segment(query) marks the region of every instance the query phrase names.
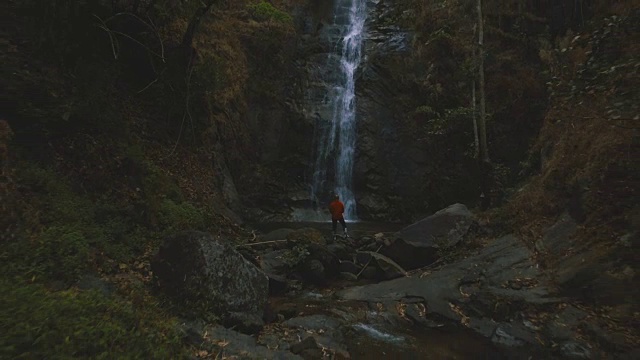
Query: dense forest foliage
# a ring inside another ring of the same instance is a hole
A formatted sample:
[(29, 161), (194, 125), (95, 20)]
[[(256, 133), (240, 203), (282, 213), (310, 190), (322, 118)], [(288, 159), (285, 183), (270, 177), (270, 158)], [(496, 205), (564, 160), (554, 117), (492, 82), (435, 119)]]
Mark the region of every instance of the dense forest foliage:
[[(182, 1), (167, 0), (95, 1), (6, 0), (0, 7), (3, 26), (0, 35), (0, 239), (0, 324), (0, 358), (42, 358), (54, 353), (63, 357), (107, 358), (116, 351), (126, 358), (178, 358), (188, 351), (175, 324), (176, 305), (154, 291), (148, 262), (164, 236), (183, 229), (198, 229), (244, 241), (251, 236), (235, 212), (241, 205), (228, 200), (224, 191), (229, 174), (235, 178), (240, 192), (251, 189), (257, 176), (275, 176), (262, 162), (247, 114), (258, 104), (278, 103), (297, 90), (295, 66), (302, 22), (299, 14), (321, 14), (327, 10), (321, 1), (286, 0)], [(639, 9), (635, 1), (563, 1), (561, 11), (549, 1), (490, 1), (484, 1), (485, 13), (487, 124), (491, 165), (489, 185), (492, 205), (481, 217), (498, 232), (519, 231), (533, 248), (540, 232), (566, 210), (580, 220), (579, 236), (593, 249), (590, 259), (616, 258), (616, 275), (638, 260), (636, 255), (608, 251), (621, 235), (638, 231), (638, 97)], [(393, 60), (402, 72), (393, 99), (402, 113), (404, 136), (420, 137), (433, 149), (446, 149), (447, 156), (433, 159), (434, 206), (444, 206), (461, 194), (477, 195), (469, 179), (476, 175), (470, 85), (477, 70), (475, 1), (437, 1), (397, 0), (397, 25), (414, 32), (411, 55)], [(541, 253), (551, 266), (561, 255)]]

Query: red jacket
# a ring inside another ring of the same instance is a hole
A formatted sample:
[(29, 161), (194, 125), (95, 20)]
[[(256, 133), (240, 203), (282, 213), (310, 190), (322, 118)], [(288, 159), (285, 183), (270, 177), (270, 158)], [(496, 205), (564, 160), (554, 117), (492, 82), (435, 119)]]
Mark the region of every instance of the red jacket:
[(335, 200), (329, 204), (329, 210), (332, 216), (332, 220), (338, 220), (343, 218), (344, 209), (344, 205), (341, 201), (337, 200)]

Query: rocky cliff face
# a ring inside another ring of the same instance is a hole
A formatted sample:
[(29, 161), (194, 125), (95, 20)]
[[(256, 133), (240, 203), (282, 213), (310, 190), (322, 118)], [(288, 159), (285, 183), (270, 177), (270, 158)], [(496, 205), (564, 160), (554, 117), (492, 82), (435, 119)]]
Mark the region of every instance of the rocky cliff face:
[[(312, 5), (297, 10), (300, 35), (298, 39), (291, 72), (298, 76), (289, 84), (294, 90), (281, 102), (287, 106), (270, 103), (251, 107), (248, 116), (253, 135), (260, 140), (260, 164), (281, 175), (277, 181), (260, 179), (258, 188), (253, 181), (251, 187), (264, 189), (270, 182), (272, 191), (252, 192), (256, 195), (245, 198), (253, 209), (244, 214), (250, 218), (265, 220), (286, 220), (316, 216), (310, 196), (310, 186), (313, 168), (313, 154), (317, 146), (316, 131), (333, 120), (333, 105), (329, 96), (338, 73), (340, 57), (335, 48), (341, 39), (342, 26), (334, 18), (334, 4)], [(398, 73), (389, 62), (397, 61), (410, 50), (410, 32), (385, 24), (396, 11), (393, 2), (368, 1), (368, 15), (364, 62), (358, 74), (357, 83), (358, 139), (354, 179), (356, 198), (360, 210), (358, 216), (363, 219), (399, 220), (398, 209), (402, 203), (402, 197), (416, 195), (420, 189), (416, 184), (422, 181), (426, 155), (414, 139), (408, 143), (399, 134), (403, 130), (397, 128), (397, 107), (394, 101)], [(333, 169), (328, 169), (328, 178), (333, 177)]]
[(356, 190), (361, 217), (369, 219), (398, 221), (407, 219), (407, 209), (412, 208), (427, 208), (424, 192), (425, 179), (428, 174), (429, 153), (414, 132), (410, 137), (407, 129), (403, 128), (402, 119), (406, 110), (398, 100), (401, 95), (407, 95), (409, 89), (403, 88), (402, 78), (409, 70), (402, 63), (403, 57), (410, 56), (412, 49), (411, 45), (413, 34), (397, 25), (401, 9), (395, 1), (370, 1), (365, 50), (366, 58), (361, 70), (358, 85), (358, 130), (359, 138), (355, 177)]
[[(480, 195), (473, 149), (472, 109), (470, 104), (473, 69), (474, 8), (457, 1), (446, 7), (430, 6), (409, 0), (369, 0), (367, 4), (368, 12), (363, 59), (356, 80), (357, 130), (358, 134), (354, 173), (354, 190), (360, 219), (383, 221), (410, 221), (454, 202), (461, 202), (473, 205)], [(339, 56), (336, 52), (342, 31), (334, 18), (334, 4), (309, 1), (295, 10), (298, 33), (290, 57), (286, 58), (285, 85), (273, 98), (250, 96), (247, 121), (258, 152), (252, 177), (236, 174), (240, 194), (249, 209), (243, 215), (252, 221), (309, 219), (316, 215), (310, 193), (317, 130), (333, 119), (333, 108), (329, 97), (337, 72)], [(503, 196), (505, 185), (521, 179), (524, 174), (521, 165), (540, 126), (547, 100), (543, 67), (538, 57), (538, 48), (550, 45), (544, 19), (523, 15), (527, 8), (518, 15), (489, 8), (487, 18), (487, 56), (485, 60), (487, 79), (487, 108), (490, 114), (489, 145), (496, 170), (491, 181), (497, 190), (488, 196), (498, 199)], [(253, 81), (262, 81), (260, 73)], [(326, 177), (333, 176), (330, 168)]]

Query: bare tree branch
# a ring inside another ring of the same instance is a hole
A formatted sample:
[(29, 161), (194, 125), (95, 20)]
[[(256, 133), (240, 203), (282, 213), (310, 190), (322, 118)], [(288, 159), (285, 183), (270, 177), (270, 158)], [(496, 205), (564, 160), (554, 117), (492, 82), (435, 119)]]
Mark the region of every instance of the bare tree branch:
[(107, 23), (117, 17), (122, 16), (129, 16), (134, 18), (143, 24), (150, 29), (158, 40), (160, 47), (161, 51), (160, 55), (159, 55), (152, 51), (146, 46), (132, 37), (117, 31), (111, 30), (115, 33), (123, 35), (135, 41), (139, 44), (143, 46), (150, 51), (155, 55), (161, 58), (164, 63), (165, 61), (165, 54), (164, 45), (161, 37), (157, 28), (149, 16), (148, 15), (149, 23), (137, 15), (129, 12), (120, 12), (103, 21), (104, 26), (107, 27)]
[(106, 31), (109, 37), (114, 59), (118, 60), (118, 52), (116, 51), (116, 47), (118, 47), (116, 39), (112, 36), (111, 32), (106, 25), (102, 19), (98, 16), (94, 14), (93, 15), (103, 24), (101, 25), (97, 25), (97, 27)]
[(167, 155), (170, 156), (174, 153), (177, 148), (179, 142), (182, 135), (186, 118), (188, 117), (191, 123), (193, 130), (193, 122), (189, 107), (190, 107), (190, 84), (191, 78), (194, 68), (195, 67), (191, 67), (186, 83), (186, 90), (185, 109), (180, 127), (180, 130), (172, 151)]

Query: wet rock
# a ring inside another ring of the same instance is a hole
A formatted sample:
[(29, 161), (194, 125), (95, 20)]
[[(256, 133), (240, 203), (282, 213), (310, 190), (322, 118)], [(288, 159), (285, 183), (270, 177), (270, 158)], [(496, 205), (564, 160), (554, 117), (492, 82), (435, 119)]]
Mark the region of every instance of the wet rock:
[(295, 317), (299, 315), (300, 310), (296, 304), (294, 303), (286, 303), (278, 305), (278, 309), (279, 313), (286, 319), (289, 319)]
[(563, 356), (569, 359), (591, 359), (591, 353), (589, 349), (585, 346), (579, 343), (571, 341), (572, 342), (567, 342), (562, 345), (560, 349)]
[(355, 255), (354, 259), (356, 264), (363, 266), (368, 264), (371, 262), (372, 258), (371, 253), (367, 252), (358, 251)]
[(583, 330), (593, 338), (596, 339), (597, 343), (608, 350), (612, 352), (620, 353), (621, 352), (632, 350), (636, 345), (627, 341), (627, 335), (621, 332), (617, 332), (614, 330), (606, 329), (593, 323), (586, 323), (580, 328)]
[(634, 282), (635, 276), (626, 276), (623, 274), (617, 274), (611, 271), (608, 271), (601, 274), (590, 283), (589, 288), (590, 290), (588, 298), (602, 305), (615, 305), (628, 303), (630, 300), (630, 294), (637, 290), (629, 290), (634, 288)]
[(229, 312), (223, 321), (223, 325), (228, 328), (230, 328), (241, 333), (251, 335), (258, 333), (263, 327), (265, 325), (263, 320), (262, 315), (254, 312)]
[(587, 318), (590, 315), (584, 311), (577, 308), (573, 306), (569, 305), (560, 312), (557, 317), (558, 321), (570, 327), (576, 327), (581, 324), (583, 320)]
[(151, 267), (161, 289), (166, 293), (183, 303), (200, 304), (218, 314), (223, 314), (230, 311), (239, 311), (258, 312), (263, 310), (267, 302), (269, 281), (267, 276), (258, 268), (247, 260), (228, 243), (207, 233), (195, 231), (186, 231), (166, 238), (161, 248), (152, 261)]
[(388, 202), (382, 197), (376, 194), (368, 194), (359, 199), (358, 207), (363, 209), (361, 210), (368, 214), (381, 214), (387, 211), (389, 207)]
[(225, 346), (219, 348), (213, 347), (214, 350), (221, 351), (218, 355), (222, 358), (257, 359), (297, 360), (304, 358), (288, 351), (276, 350), (272, 350), (264, 346), (258, 344), (256, 340), (253, 336), (247, 335), (219, 326), (212, 326), (205, 329), (209, 343), (216, 344), (224, 342)]
[(362, 245), (358, 248), (360, 248), (360, 250), (371, 251), (376, 251), (380, 249), (381, 247), (381, 245), (374, 243), (370, 243), (368, 244)]
[(340, 326), (341, 322), (335, 318), (324, 315), (312, 315), (308, 316), (298, 317), (287, 320), (284, 324), (288, 326), (297, 327), (303, 328), (309, 330), (321, 330), (334, 329)]
[(300, 338), (305, 338), (309, 336), (313, 337), (319, 347), (323, 347), (340, 354), (347, 355), (346, 346), (344, 343), (343, 322), (333, 317), (322, 315), (310, 315), (289, 319), (282, 324), (289, 327), (295, 331)]
[(488, 338), (491, 338), (495, 332), (497, 327), (497, 323), (491, 319), (483, 317), (479, 318), (472, 317), (474, 318), (470, 318), (469, 324), (469, 328), (473, 329), (476, 332)]
[(289, 290), (289, 283), (284, 276), (275, 275), (271, 274), (267, 274), (269, 279), (269, 295), (274, 296), (281, 295), (285, 293)]
[(339, 268), (340, 272), (345, 272), (354, 274), (358, 274), (362, 268), (350, 261), (340, 261), (340, 263)]
[(204, 323), (200, 320), (184, 320), (178, 327), (179, 331), (181, 331), (183, 340), (186, 344), (197, 346), (201, 345), (205, 341), (203, 337), (204, 329)]
[(284, 258), (286, 255), (288, 250), (275, 250), (260, 255), (258, 262), (260, 267), (265, 273), (270, 274), (285, 275), (287, 267)]
[(502, 345), (511, 347), (520, 346), (525, 342), (512, 335), (503, 328), (498, 326), (495, 331), (491, 338), (494, 343)]
[(599, 294), (594, 294), (590, 287), (594, 280), (616, 265), (610, 261), (615, 250), (613, 248), (607, 249), (589, 248), (566, 257), (559, 261), (556, 267), (556, 279), (562, 295), (589, 298)]
[(545, 331), (548, 336), (553, 339), (558, 340), (566, 340), (570, 339), (574, 336), (574, 332), (570, 327), (563, 323), (559, 321), (552, 321), (545, 325)]
[(340, 260), (334, 253), (328, 250), (326, 246), (322, 246), (314, 244), (306, 246), (310, 254), (308, 259), (314, 259), (318, 260), (325, 266), (326, 270), (326, 275), (329, 277), (335, 276), (338, 272), (338, 268)]
[(287, 275), (288, 268), (284, 261), (283, 255), (284, 257), (288, 250), (275, 250), (277, 251), (272, 251), (259, 256), (258, 265), (269, 278), (269, 294), (274, 295), (281, 294), (287, 291), (288, 288)]
[(569, 213), (565, 212), (561, 216), (559, 220), (545, 232), (542, 239), (535, 244), (537, 250), (543, 252), (547, 252), (551, 254), (558, 255), (573, 245), (571, 237), (575, 232), (577, 228), (577, 222), (571, 217)]
[(454, 204), (430, 216), (407, 227), (395, 234), (395, 240), (390, 246), (383, 248), (380, 252), (392, 259), (404, 268), (409, 270), (429, 265), (438, 258), (438, 250), (449, 248), (457, 244), (468, 232), (473, 222), (473, 215), (463, 204)]
[(295, 354), (299, 354), (306, 350), (311, 350), (318, 349), (318, 345), (316, 341), (313, 337), (310, 336), (305, 338), (305, 339), (298, 343), (291, 345), (290, 350), (291, 352)]
[(342, 272), (341, 271), (340, 276), (343, 280), (353, 281), (357, 281), (358, 279), (358, 275), (350, 272)]
[(282, 229), (277, 229), (272, 231), (261, 237), (262, 241), (269, 241), (282, 240), (287, 239), (288, 235), (295, 231), (294, 230), (289, 228), (280, 228)]
[(269, 277), (272, 294), (277, 293), (281, 293), (287, 290), (291, 287), (291, 283), (288, 279), (294, 278), (319, 285), (326, 285), (328, 280), (337, 276), (340, 271), (340, 261), (334, 253), (328, 250), (327, 246), (322, 245), (311, 242), (309, 243), (290, 243), (291, 248), (279, 250), (271, 251), (259, 256), (259, 262), (260, 267)]
[(494, 343), (496, 343), (511, 347), (523, 345), (527, 343), (531, 344), (536, 343), (536, 334), (523, 325), (515, 323), (502, 323), (496, 328), (491, 338)]
[(407, 272), (400, 266), (392, 260), (385, 256), (381, 254), (374, 252), (361, 252), (369, 255), (377, 264), (378, 268), (382, 270), (383, 280), (387, 280), (394, 279), (400, 277), (406, 276)]
[(347, 260), (351, 259), (351, 253), (352, 253), (349, 248), (345, 244), (335, 243), (327, 246), (327, 250), (334, 254), (341, 260)]
[(425, 317), (427, 308), (424, 304), (420, 303), (415, 303), (411, 304), (407, 304), (405, 308), (405, 316), (416, 324), (426, 328), (438, 328), (444, 326), (443, 324), (434, 321)]
[(305, 280), (315, 284), (323, 285), (327, 283), (327, 278), (325, 274), (325, 268), (321, 261), (316, 259), (312, 259), (307, 261), (303, 264), (303, 276)]
[(621, 360), (633, 360), (640, 359), (640, 349), (638, 348), (637, 348), (626, 352), (625, 353), (620, 355), (619, 358)]
[(381, 270), (374, 266), (369, 265), (364, 269), (360, 275), (360, 279), (361, 278), (369, 280), (379, 280), (381, 277)]
[[(408, 298), (423, 298), (429, 318), (444, 318), (459, 322), (465, 318), (473, 324), (473, 329), (486, 336), (493, 336), (496, 328), (485, 322), (473, 319), (491, 318), (494, 314), (497, 298), (504, 304), (513, 303), (528, 303), (534, 306), (557, 302), (560, 300), (551, 296), (541, 273), (533, 261), (531, 252), (516, 236), (508, 235), (494, 241), (475, 255), (443, 267), (439, 270), (422, 277), (418, 274), (408, 277), (404, 277), (380, 283), (349, 288), (335, 293), (338, 298), (346, 300), (359, 300), (371, 303), (386, 303)], [(517, 326), (504, 327), (496, 337), (496, 341), (510, 341), (509, 336), (514, 337), (514, 342), (529, 342), (531, 338), (530, 330)], [(537, 279), (536, 286), (516, 290), (502, 288), (504, 284), (524, 277)], [(469, 283), (470, 280), (477, 286), (472, 296), (460, 292), (461, 285)]]
[(290, 349), (290, 345), (296, 341), (289, 341), (289, 339), (284, 338), (279, 334), (272, 332), (264, 332), (259, 334), (257, 338), (257, 344), (267, 347), (269, 349), (276, 349), (284, 351), (288, 351)]
[(462, 204), (454, 204), (416, 223), (407, 227), (395, 234), (396, 238), (402, 239), (406, 242), (417, 247), (441, 247), (446, 248), (456, 245), (466, 234), (473, 221), (473, 214)]

